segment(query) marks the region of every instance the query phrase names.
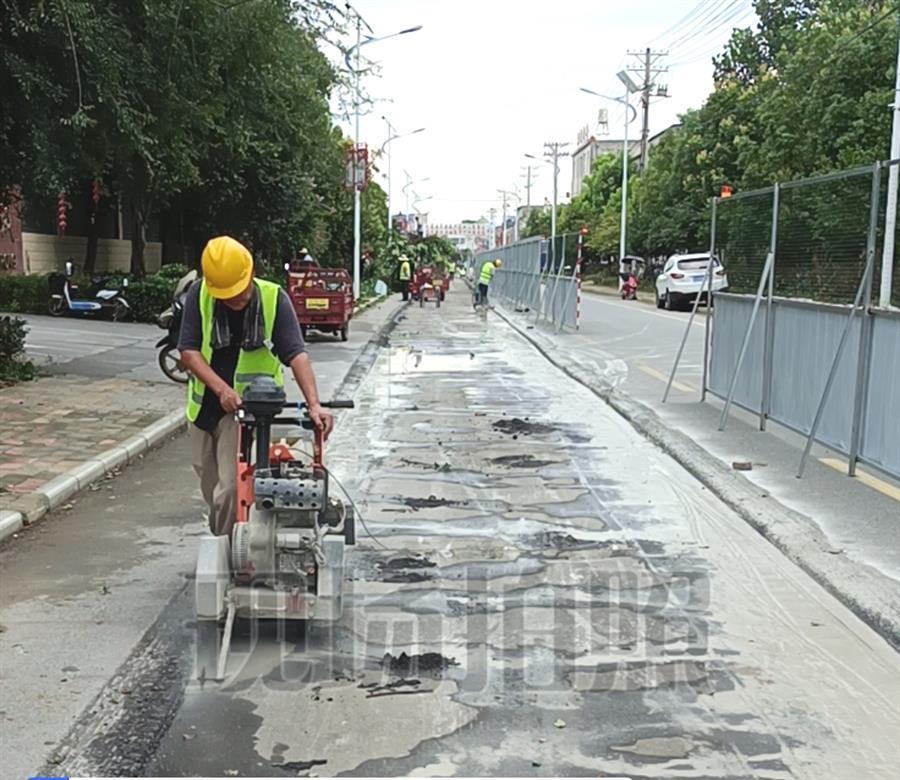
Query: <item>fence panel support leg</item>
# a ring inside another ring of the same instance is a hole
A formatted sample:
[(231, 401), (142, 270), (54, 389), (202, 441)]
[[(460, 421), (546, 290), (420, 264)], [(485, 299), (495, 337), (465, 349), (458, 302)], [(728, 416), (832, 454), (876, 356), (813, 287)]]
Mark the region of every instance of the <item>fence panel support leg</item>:
[[(704, 347), (701, 388), (701, 402), (705, 401), (707, 391), (710, 354), (710, 342), (712, 322), (714, 314), (713, 292), (711, 288), (708, 292), (707, 313), (704, 330)], [(718, 198), (711, 198), (710, 252), (710, 258), (716, 257), (717, 217)], [(674, 374), (670, 383), (674, 378)]]
[(756, 319), (765, 285), (767, 284), (773, 261), (773, 255), (768, 253), (753, 306), (749, 323), (743, 339), (737, 362), (732, 376), (726, 401), (720, 420), (719, 427), (720, 431), (724, 430), (733, 400), (741, 367), (743, 363)]
[(768, 417), (770, 413), (773, 378), (774, 324), (774, 311), (773, 300), (774, 294), (775, 262), (777, 250), (777, 232), (779, 217), (780, 195), (780, 186), (777, 182), (774, 186), (771, 235), (770, 253), (773, 258), (768, 280), (764, 342), (762, 399), (760, 408), (759, 427), (760, 431), (765, 431)]

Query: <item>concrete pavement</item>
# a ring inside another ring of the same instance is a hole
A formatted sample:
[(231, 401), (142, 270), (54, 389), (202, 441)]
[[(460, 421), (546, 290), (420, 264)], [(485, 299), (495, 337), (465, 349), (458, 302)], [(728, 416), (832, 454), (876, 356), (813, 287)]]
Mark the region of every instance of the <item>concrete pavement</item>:
[[(160, 644), (146, 633), (160, 620), (166, 622), (173, 613), (168, 605), (186, 593), (193, 574), (196, 539), (203, 531), (203, 505), (191, 467), (188, 437), (176, 437), (128, 466), (118, 477), (100, 480), (62, 509), (51, 512), (40, 523), (27, 527), (0, 547), (0, 569), (3, 573), (0, 591), (0, 745), (2, 749), (2, 777), (26, 777), (34, 774), (83, 714), (110, 700), (133, 704), (139, 700), (124, 683), (108, 695), (103, 692), (115, 672), (138, 648), (143, 652), (159, 652)], [(349, 342), (311, 335), (309, 346), (321, 395), (327, 399), (340, 390), (348, 373), (400, 303), (391, 299), (354, 319)], [(149, 697), (164, 703), (181, 695), (183, 681), (166, 676), (165, 666)], [(183, 630), (183, 625), (166, 626), (173, 637)], [(180, 403), (183, 389), (173, 387)], [(299, 395), (290, 381), (289, 392)]]
[(22, 774), (36, 765), (26, 760), (45, 750), (56, 774), (261, 776), (334, 775), (623, 775), (635, 777), (732, 777), (883, 778), (900, 761), (900, 658), (882, 639), (585, 388), (558, 372), (502, 322), (473, 316), (466, 293), (456, 290), (440, 310), (411, 308), (358, 390), (356, 411), (342, 413), (327, 460), (357, 500), (366, 522), (350, 567), (350, 605), (338, 625), (284, 635), (274, 626), (238, 632), (225, 685), (190, 680), (193, 633), (190, 585), (198, 500), (183, 504), (188, 477), (173, 466), (177, 451), (161, 450), (131, 470), (133, 488), (104, 503), (93, 493), (81, 508), (92, 539), (89, 556), (70, 522), (43, 525), (44, 539), (19, 557), (0, 552), (0, 564), (17, 587), (0, 601), (2, 663), (16, 663), (15, 678), (4, 668), (4, 741)]
[[(25, 317), (29, 330), (25, 346), (30, 358), (39, 364), (44, 377), (0, 390), (0, 541), (19, 532), (24, 525), (38, 521), (50, 510), (65, 505), (69, 499), (108, 472), (126, 464), (183, 427), (182, 408), (185, 388), (168, 380), (158, 367), (156, 343), (164, 332), (152, 325), (30, 315)], [(360, 351), (384, 320), (385, 308), (358, 314), (351, 323), (351, 337), (345, 344), (331, 337), (311, 332), (308, 347), (323, 386), (332, 387), (342, 378), (349, 360)], [(289, 380), (288, 389), (291, 399), (300, 401), (299, 389)]]
[[(827, 548), (834, 560), (819, 568), (837, 591), (847, 593), (865, 579), (865, 590), (876, 601), (890, 601), (900, 586), (900, 490), (897, 482), (862, 465), (859, 478), (853, 479), (841, 471), (842, 455), (815, 444), (805, 476), (799, 481), (795, 475), (805, 440), (770, 421), (767, 433), (759, 432), (756, 418), (734, 407), (726, 431), (718, 431), (721, 402), (709, 396), (707, 403), (699, 403), (703, 361), (704, 318), (695, 319), (668, 403), (660, 403), (674, 358), (690, 314), (665, 311), (603, 296), (583, 296), (580, 332), (557, 335), (541, 325), (529, 331), (549, 340), (562, 358), (581, 367), (593, 385), (637, 401), (669, 427), (713, 455), (717, 463), (729, 469), (734, 461), (751, 462), (753, 471), (740, 473), (757, 488), (756, 498), (771, 498), (791, 512), (804, 516), (824, 539), (810, 546), (810, 553)], [(838, 559), (851, 561), (857, 568), (840, 566), (847, 574), (833, 577), (825, 572), (839, 566)], [(533, 316), (510, 314), (511, 320), (526, 329), (533, 325)], [(900, 613), (893, 607), (890, 633), (899, 637)], [(799, 538), (793, 554), (803, 561), (803, 538)], [(865, 594), (849, 598), (865, 610)]]

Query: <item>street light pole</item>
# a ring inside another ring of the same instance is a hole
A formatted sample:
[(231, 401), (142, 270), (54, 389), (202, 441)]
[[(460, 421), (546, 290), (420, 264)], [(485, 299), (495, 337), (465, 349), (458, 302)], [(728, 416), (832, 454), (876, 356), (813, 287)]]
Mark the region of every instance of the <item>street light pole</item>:
[[(355, 116), (354, 129), (353, 177), (354, 197), (354, 207), (353, 230), (354, 237), (353, 256), (353, 296), (356, 301), (360, 296), (361, 223), (361, 199), (362, 181), (359, 176), (360, 116), (360, 81), (361, 77), (360, 52), (362, 46), (420, 30), (422, 25), (402, 30), (393, 34), (381, 37), (367, 36), (365, 40), (362, 39), (362, 17), (356, 12), (356, 43), (345, 55), (345, 62), (348, 68), (354, 71), (354, 112)], [(355, 58), (355, 67), (350, 64), (351, 53)]]
[(355, 122), (353, 169), (354, 204), (353, 227), (354, 244), (353, 249), (353, 300), (358, 300), (360, 296), (361, 278), (360, 264), (361, 252), (361, 184), (358, 171), (359, 161), (358, 157), (360, 141), (360, 81), (361, 17), (357, 13), (357, 40), (355, 48), (355, 77), (354, 100)]
[(624, 260), (626, 249), (628, 174), (629, 161), (628, 130), (629, 124), (632, 119), (637, 117), (637, 110), (629, 103), (629, 95), (638, 89), (626, 72), (622, 71), (617, 75), (625, 87), (625, 95), (621, 98), (603, 95), (592, 90), (582, 87), (579, 91), (607, 100), (618, 102), (626, 108), (625, 117), (622, 162), (622, 177), (621, 194), (622, 198), (620, 216), (619, 267), (619, 278), (618, 285), (620, 289), (622, 285), (621, 275), (624, 270)]
[(388, 138), (382, 146), (381, 151), (387, 153), (388, 169), (387, 184), (388, 182), (387, 196), (388, 216), (387, 220), (388, 238), (390, 239), (392, 233), (391, 198), (391, 152), (388, 147), (392, 141), (411, 135), (423, 132), (425, 128), (419, 128), (407, 133), (398, 134), (394, 132), (396, 130), (387, 118), (383, 116), (388, 128)]
[(389, 120), (385, 117), (383, 117), (386, 123), (388, 130), (388, 136), (387, 140), (383, 146), (386, 150), (388, 170), (387, 177), (387, 226), (388, 242), (390, 242), (392, 231), (391, 200), (391, 152), (388, 146), (395, 136), (393, 132), (393, 128)]
[[(630, 120), (626, 107), (624, 128), (623, 153), (622, 164), (623, 168), (622, 175), (622, 199), (620, 219), (619, 267), (620, 281), (621, 287), (621, 275), (624, 270), (624, 260), (626, 248), (626, 222), (628, 183), (628, 128)], [(628, 92), (627, 88), (623, 99), (627, 108), (629, 107), (628, 100)]]
[[(888, 174), (888, 183), (881, 279), (879, 295), (879, 305), (884, 308), (890, 308), (893, 279), (893, 267), (897, 218), (898, 188), (898, 178), (900, 163), (896, 163), (890, 166)], [(898, 40), (898, 56), (893, 107), (893, 120), (890, 156), (891, 161), (900, 159), (900, 40)]]

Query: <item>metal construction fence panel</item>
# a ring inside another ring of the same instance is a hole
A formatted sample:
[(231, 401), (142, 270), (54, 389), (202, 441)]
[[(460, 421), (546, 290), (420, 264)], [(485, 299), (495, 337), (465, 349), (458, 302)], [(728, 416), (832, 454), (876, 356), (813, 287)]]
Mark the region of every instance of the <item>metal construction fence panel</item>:
[[(775, 326), (773, 344), (770, 418), (804, 434), (809, 433), (847, 318), (847, 311), (845, 307), (812, 305), (788, 300), (775, 299)], [(851, 323), (849, 339), (838, 363), (832, 390), (826, 402), (816, 438), (842, 452), (849, 453), (854, 406), (860, 320)]]
[(719, 425), (724, 428), (731, 402), (760, 415), (761, 429), (769, 418), (808, 436), (799, 475), (815, 440), (849, 455), (851, 475), (859, 459), (900, 477), (900, 437), (885, 433), (896, 429), (895, 411), (900, 407), (900, 311), (900, 286), (895, 245), (896, 201), (888, 184), (894, 174), (900, 180), (900, 161), (891, 161), (791, 182), (715, 200), (713, 208), (713, 249), (727, 272), (728, 292), (715, 294), (704, 389), (727, 400)]
[(873, 315), (870, 366), (870, 371), (864, 409), (861, 449), (862, 458), (891, 474), (900, 475), (900, 435), (898, 435), (900, 410), (900, 313), (874, 311)]
[[(900, 478), (900, 436), (896, 435), (900, 393), (900, 314), (873, 310), (866, 316), (873, 327), (868, 356), (869, 371), (865, 403), (857, 405), (859, 354), (864, 318), (851, 322), (847, 344), (838, 361), (831, 391), (824, 405), (815, 440), (846, 455), (851, 455), (855, 413), (861, 414), (858, 458)], [(772, 308), (773, 326), (770, 401), (767, 417), (803, 435), (808, 435), (848, 317), (848, 307), (776, 298)], [(753, 296), (717, 293), (707, 390), (721, 399), (726, 398), (737, 355), (749, 321)], [(766, 313), (757, 318), (734, 396), (734, 403), (755, 414), (763, 413)]]
[[(716, 298), (715, 327), (712, 333), (712, 346), (708, 379), (708, 388), (710, 392), (723, 398), (727, 395), (732, 375), (735, 369), (742, 340), (749, 324), (753, 300), (751, 296), (718, 294)], [(752, 331), (747, 353), (739, 374), (734, 399), (738, 405), (751, 411), (759, 411), (762, 400), (762, 374), (764, 335), (765, 326), (762, 318), (757, 318)]]
[(491, 298), (514, 309), (527, 310), (560, 329), (564, 327), (574, 329), (578, 328), (578, 292), (580, 283), (578, 277), (578, 234), (557, 235), (553, 241), (535, 237), (480, 253), (475, 257), (474, 274), (476, 284), (479, 271), (485, 261), (500, 259), (503, 265), (495, 272), (490, 289)]

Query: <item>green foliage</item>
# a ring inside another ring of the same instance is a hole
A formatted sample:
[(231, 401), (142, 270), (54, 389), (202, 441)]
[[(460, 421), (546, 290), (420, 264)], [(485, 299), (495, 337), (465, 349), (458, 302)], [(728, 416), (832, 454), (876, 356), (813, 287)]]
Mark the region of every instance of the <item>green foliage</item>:
[(25, 321), (19, 318), (5, 317), (0, 318), (0, 383), (9, 383), (33, 379), (36, 372), (32, 363), (25, 359), (25, 341), (27, 330)]
[(529, 212), (524, 225), (520, 232), (520, 238), (526, 238), (540, 236), (549, 236), (551, 232), (551, 213), (549, 208), (543, 207), (535, 207)]
[(49, 293), (47, 276), (42, 274), (24, 275), (4, 275), (0, 284), (0, 310), (17, 313), (46, 314), (47, 310)]
[[(736, 29), (724, 51), (714, 60), (715, 88), (701, 108), (687, 112), (652, 151), (647, 172), (629, 179), (627, 253), (653, 257), (684, 250), (703, 250), (709, 243), (710, 200), (726, 182), (739, 192), (873, 162), (886, 156), (890, 130), (890, 111), (895, 73), (898, 12), (895, 0), (754, 0), (760, 22), (756, 29)], [(846, 279), (858, 278), (860, 240), (865, 240), (867, 181), (860, 179), (804, 192), (802, 198), (783, 201), (785, 231), (780, 237), (782, 256), (801, 258), (805, 268), (783, 269), (781, 280), (784, 293), (845, 296)], [(558, 232), (577, 230), (582, 223), (590, 226), (586, 249), (599, 254), (618, 254), (621, 163), (616, 155), (599, 156), (578, 195), (560, 211)], [(726, 263), (736, 279), (745, 271), (747, 278), (758, 278), (758, 272), (747, 264), (763, 258), (770, 229), (770, 202), (757, 209), (751, 204), (724, 204), (720, 216), (733, 211), (735, 224), (722, 226), (735, 236)]]
[[(0, 16), (0, 96), (0, 193), (17, 186), (27, 202), (80, 190), (86, 181), (100, 179), (105, 197), (122, 196), (132, 228), (132, 274), (143, 275), (143, 235), (150, 215), (168, 210), (179, 217), (188, 242), (201, 246), (210, 235), (228, 233), (248, 243), (256, 255), (281, 263), (305, 245), (328, 265), (349, 265), (348, 237), (352, 232), (352, 198), (343, 185), (346, 141), (332, 123), (328, 100), (339, 79), (318, 44), (343, 33), (344, 11), (327, 0), (260, 0), (226, 3), (216, 0), (145, 0), (113, 0), (99, 4), (86, 0), (9, 0)], [(372, 218), (364, 217), (365, 240), (388, 219), (375, 220), (384, 192), (371, 186), (363, 199)]]

